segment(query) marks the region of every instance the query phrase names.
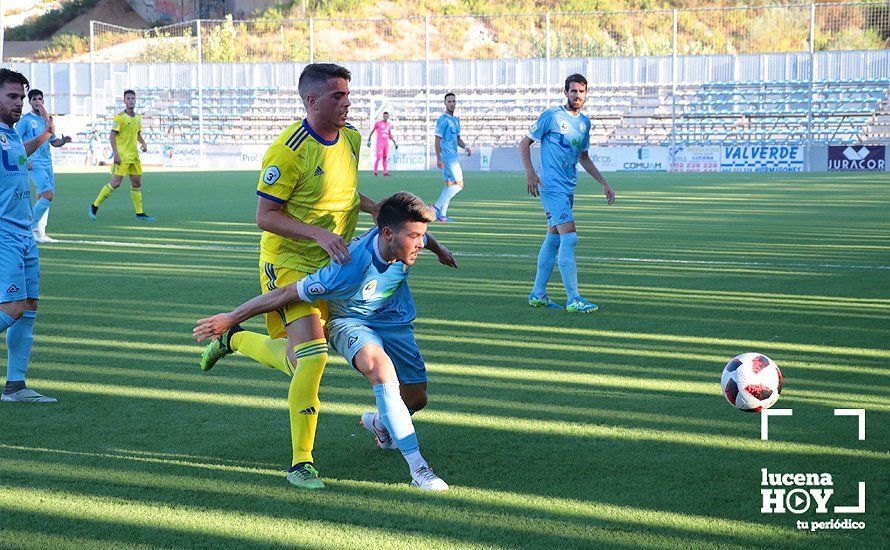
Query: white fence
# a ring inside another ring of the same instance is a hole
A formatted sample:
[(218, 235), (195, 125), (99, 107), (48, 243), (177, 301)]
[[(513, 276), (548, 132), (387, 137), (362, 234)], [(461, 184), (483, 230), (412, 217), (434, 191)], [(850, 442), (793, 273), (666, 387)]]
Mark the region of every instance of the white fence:
[[(816, 52), (812, 57), (807, 53), (677, 56), (675, 74), (672, 56), (553, 59), (548, 63), (542, 59), (431, 61), (428, 84), (422, 62), (411, 61), (355, 62), (346, 64), (353, 74), (352, 87), (358, 89), (412, 89), (460, 87), (497, 90), (504, 87), (558, 87), (567, 75), (577, 71), (585, 75), (591, 84), (616, 85), (673, 85), (749, 81), (798, 81), (815, 80), (878, 80), (890, 78), (890, 50)], [(107, 106), (116, 103), (125, 88), (165, 88), (199, 92), (199, 83), (208, 88), (295, 88), (303, 64), (285, 63), (203, 63), (199, 77), (199, 66), (193, 63), (31, 63), (8, 64), (28, 77), (33, 86), (43, 90), (51, 112), (64, 115), (92, 116), (102, 114)]]

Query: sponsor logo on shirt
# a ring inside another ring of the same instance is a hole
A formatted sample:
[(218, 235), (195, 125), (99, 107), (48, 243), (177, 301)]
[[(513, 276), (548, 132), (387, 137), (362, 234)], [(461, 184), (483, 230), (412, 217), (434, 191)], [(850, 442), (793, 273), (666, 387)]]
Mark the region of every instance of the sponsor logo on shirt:
[(370, 299), (376, 293), (377, 287), (377, 279), (373, 279), (365, 284), (362, 289), (362, 298), (366, 300)]
[(567, 122), (565, 121), (560, 121), (559, 123), (560, 133), (565, 134), (569, 133), (569, 126)]

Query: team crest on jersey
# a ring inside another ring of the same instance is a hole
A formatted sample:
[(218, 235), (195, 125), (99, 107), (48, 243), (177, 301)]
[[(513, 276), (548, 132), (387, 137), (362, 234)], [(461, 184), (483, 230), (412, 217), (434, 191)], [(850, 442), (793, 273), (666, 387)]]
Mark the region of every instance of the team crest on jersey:
[(377, 279), (373, 279), (365, 284), (362, 289), (362, 295), (363, 299), (367, 300), (374, 296), (376, 292), (377, 288)]
[(275, 183), (280, 178), (281, 174), (279, 168), (276, 166), (269, 166), (265, 171), (263, 175), (263, 180), (265, 184), (270, 185)]
[(317, 282), (309, 285), (306, 290), (309, 295), (320, 295), (324, 293), (327, 289), (322, 283)]
[(587, 127), (586, 123), (582, 122), (580, 124), (580, 129), (582, 133), (587, 131)]

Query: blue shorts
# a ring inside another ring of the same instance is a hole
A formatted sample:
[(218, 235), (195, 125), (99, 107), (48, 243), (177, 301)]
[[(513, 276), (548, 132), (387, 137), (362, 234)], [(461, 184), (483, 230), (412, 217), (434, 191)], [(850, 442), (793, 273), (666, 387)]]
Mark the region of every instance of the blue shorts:
[(574, 194), (554, 193), (550, 194), (540, 193), (540, 198), (546, 215), (548, 227), (554, 227), (561, 224), (574, 221), (573, 210)]
[(39, 263), (36, 243), (32, 235), (24, 236), (0, 231), (0, 303), (5, 303), (23, 300), (27, 298), (38, 299), (39, 295)]
[(29, 170), (29, 175), (34, 183), (38, 195), (48, 191), (54, 191), (54, 174), (51, 166), (47, 167), (33, 165), (33, 169)]
[(328, 336), (332, 346), (354, 367), (354, 357), (364, 346), (374, 344), (382, 347), (394, 364), (398, 379), (402, 384), (413, 384), (427, 382), (425, 364), (414, 336), (413, 323), (392, 325), (380, 325), (370, 326), (355, 319), (345, 318), (334, 318), (327, 322)]
[(454, 182), (463, 181), (462, 169), (457, 158), (451, 159), (443, 159), (444, 167), (442, 171), (443, 178), (445, 182)]

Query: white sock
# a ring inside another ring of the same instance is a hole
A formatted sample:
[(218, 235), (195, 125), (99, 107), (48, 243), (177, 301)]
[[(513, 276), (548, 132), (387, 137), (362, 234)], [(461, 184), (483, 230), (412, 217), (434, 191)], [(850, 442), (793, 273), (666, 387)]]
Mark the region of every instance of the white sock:
[(418, 470), (423, 467), (428, 467), (428, 463), (424, 459), (419, 450), (417, 450), (403, 456), (409, 465), (409, 469), (412, 474)]
[(49, 205), (46, 210), (40, 219), (37, 225), (39, 233), (42, 235), (46, 235), (46, 228), (48, 223)]

